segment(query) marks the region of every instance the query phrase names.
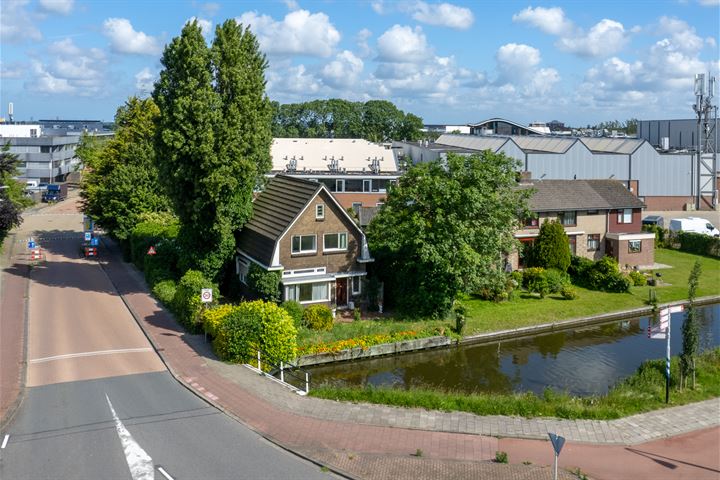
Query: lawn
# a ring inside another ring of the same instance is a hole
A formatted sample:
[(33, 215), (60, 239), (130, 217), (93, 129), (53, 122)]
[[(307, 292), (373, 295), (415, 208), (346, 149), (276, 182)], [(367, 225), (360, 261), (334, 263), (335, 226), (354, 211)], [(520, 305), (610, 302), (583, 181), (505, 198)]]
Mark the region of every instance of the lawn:
[[(574, 300), (565, 300), (553, 294), (541, 300), (523, 293), (510, 301), (498, 303), (470, 297), (464, 301), (468, 308), (465, 335), (470, 335), (535, 325), (637, 308), (646, 306), (650, 287), (632, 287), (630, 293), (609, 293), (593, 291), (577, 287), (578, 298)], [(656, 249), (655, 262), (672, 266), (661, 270), (663, 285), (655, 288), (658, 302), (664, 303), (685, 299), (687, 295), (687, 281), (695, 260), (700, 260), (703, 269), (697, 296), (720, 295), (720, 260), (667, 249)], [(337, 323), (331, 332), (319, 332), (301, 328), (298, 337), (298, 343), (301, 347), (322, 342), (326, 343), (369, 335), (414, 331), (420, 336), (430, 336), (450, 332), (451, 321), (410, 321), (381, 318), (382, 319), (345, 323)]]

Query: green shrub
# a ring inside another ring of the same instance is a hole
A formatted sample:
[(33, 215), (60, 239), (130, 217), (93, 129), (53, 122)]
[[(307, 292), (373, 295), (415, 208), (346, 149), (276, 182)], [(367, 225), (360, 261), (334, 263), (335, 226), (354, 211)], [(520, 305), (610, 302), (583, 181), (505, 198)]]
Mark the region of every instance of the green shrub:
[(655, 248), (667, 248), (671, 245), (669, 231), (657, 225), (643, 225), (642, 230), (647, 232), (651, 232), (655, 234)]
[(251, 262), (247, 276), (247, 284), (252, 293), (257, 297), (263, 300), (277, 303), (280, 298), (280, 272), (276, 271), (270, 271), (266, 270), (254, 263)]
[(453, 311), (455, 319), (456, 326), (455, 327), (455, 331), (458, 335), (462, 335), (466, 322), (467, 306), (460, 301), (456, 300), (453, 306)]
[(174, 280), (164, 280), (155, 284), (152, 289), (152, 292), (156, 299), (158, 299), (166, 308), (171, 308), (172, 304), (176, 291), (176, 284)]
[(637, 271), (632, 271), (629, 273), (629, 277), (632, 282), (634, 286), (645, 286), (647, 283), (646, 276), (641, 273)]
[(560, 291), (560, 293), (563, 298), (567, 300), (573, 300), (577, 298), (578, 296), (577, 292), (574, 287), (573, 287), (569, 284), (565, 285), (564, 285)]
[(302, 306), (299, 302), (292, 300), (288, 300), (283, 302), (280, 306), (290, 315), (293, 320), (294, 325), (298, 328), (303, 325), (303, 312), (304, 310)]
[(549, 293), (559, 293), (565, 286), (570, 284), (570, 279), (567, 273), (561, 271), (553, 268), (545, 271), (545, 277), (547, 282), (548, 288)]
[(137, 224), (131, 233), (129, 241), (130, 245), (130, 256), (132, 261), (139, 269), (143, 269), (145, 265), (145, 257), (150, 246), (156, 246), (163, 240), (171, 240), (177, 237), (179, 227), (176, 222), (170, 223), (164, 223), (153, 220), (149, 220)]
[(238, 306), (230, 304), (222, 304), (224, 305), (219, 305), (212, 308), (204, 309), (201, 314), (201, 323), (205, 332), (214, 337), (216, 336), (222, 324), (230, 314), (239, 308)]
[(258, 301), (244, 302), (226, 316), (224, 321), (220, 325), (213, 343), (216, 352), (221, 359), (236, 362), (248, 362), (256, 358), (258, 347), (274, 362), (293, 360), (297, 354), (297, 331), (289, 314), (282, 308), (271, 302)]
[(188, 270), (182, 277), (178, 283), (176, 292), (172, 302), (173, 310), (178, 320), (191, 332), (198, 332), (200, 324), (200, 314), (203, 307), (201, 299), (201, 289), (206, 288), (212, 288), (214, 301), (217, 301), (218, 288), (211, 281), (204, 277), (201, 272), (193, 270)]
[(303, 313), (303, 324), (308, 328), (314, 330), (322, 330), (329, 331), (333, 329), (334, 320), (331, 309), (327, 306), (317, 304), (319, 305), (312, 305), (306, 308)]
[(523, 273), (519, 270), (515, 270), (509, 274), (510, 279), (515, 281), (518, 286), (522, 284), (523, 277)]
[(502, 451), (496, 451), (495, 460), (495, 462), (500, 463), (507, 464), (509, 460), (508, 459), (508, 455), (506, 452)]
[(680, 245), (679, 250), (690, 253), (715, 257), (720, 257), (720, 238), (697, 233), (685, 232), (679, 232), (677, 236)]
[(584, 257), (576, 256), (572, 256), (570, 266), (567, 271), (575, 283), (582, 284), (583, 280), (586, 276), (589, 269), (594, 265), (594, 261), (590, 259)]
[(356, 308), (358, 307), (354, 308), (353, 315), (354, 321), (358, 322), (361, 321), (361, 312), (360, 308)]
[(536, 267), (534, 268), (528, 268), (523, 271), (523, 286), (531, 293), (537, 293), (542, 299), (550, 291), (545, 268)]
[(537, 237), (534, 242), (530, 254), (530, 265), (540, 267), (557, 269), (566, 273), (571, 262), (571, 256), (568, 237), (562, 224), (556, 221), (545, 221), (541, 226)]
[(631, 280), (620, 272), (618, 264), (614, 258), (607, 256), (595, 262), (589, 261), (577, 261), (570, 269), (574, 274), (573, 278), (576, 283), (592, 290), (620, 293), (629, 292), (631, 285)]
[(164, 239), (157, 242), (155, 246), (156, 251), (156, 255), (145, 255), (143, 271), (148, 285), (152, 286), (161, 281), (170, 279), (177, 280), (179, 276), (179, 272), (177, 270), (178, 250), (174, 239)]

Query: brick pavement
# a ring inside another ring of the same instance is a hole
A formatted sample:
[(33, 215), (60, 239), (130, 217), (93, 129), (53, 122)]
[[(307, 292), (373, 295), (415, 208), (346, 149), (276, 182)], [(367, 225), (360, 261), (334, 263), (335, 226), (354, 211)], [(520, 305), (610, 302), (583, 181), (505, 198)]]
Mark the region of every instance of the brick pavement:
[[(201, 335), (188, 335), (140, 285), (144, 285), (141, 274), (121, 260), (116, 252), (101, 263), (128, 307), (144, 329), (174, 375), (196, 393), (278, 444), (320, 462), (327, 462), (338, 471), (367, 478), (389, 478), (409, 462), (421, 462), (424, 473), (414, 472), (413, 478), (437, 478), (433, 472), (456, 472), (459, 477), (465, 476), (468, 468), (475, 469), (470, 477), (479, 475), (494, 478), (549, 478), (545, 469), (515, 464), (516, 471), (491, 462), (499, 445), (497, 437), (515, 437), (527, 439), (545, 439), (548, 431), (560, 433), (573, 443), (629, 445), (709, 427), (717, 427), (720, 422), (720, 400), (716, 399), (691, 405), (667, 409), (612, 421), (541, 419), (493, 416), (484, 417), (458, 412), (437, 412), (362, 404), (350, 404), (300, 396), (244, 367), (217, 361)], [(526, 443), (529, 452), (540, 444), (549, 452), (548, 442)], [(424, 453), (421, 458), (412, 455), (419, 449)], [(548, 464), (553, 457), (545, 455)]]

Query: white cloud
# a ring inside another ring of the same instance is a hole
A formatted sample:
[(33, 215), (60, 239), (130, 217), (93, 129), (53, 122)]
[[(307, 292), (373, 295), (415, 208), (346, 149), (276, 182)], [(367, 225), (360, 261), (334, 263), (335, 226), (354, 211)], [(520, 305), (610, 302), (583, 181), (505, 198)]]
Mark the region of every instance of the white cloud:
[(541, 68), (533, 74), (532, 78), (528, 84), (524, 87), (524, 94), (527, 96), (539, 97), (548, 95), (556, 84), (560, 81), (560, 76), (556, 69), (550, 68)]
[(44, 63), (36, 60), (32, 62), (31, 77), (25, 84), (25, 89), (35, 93), (52, 94), (74, 94), (82, 96), (95, 96), (106, 92), (108, 83), (106, 71), (107, 59), (105, 53), (98, 48), (83, 49), (74, 44), (70, 37), (50, 44), (47, 49), (49, 63)]
[[(625, 29), (622, 23), (609, 19), (603, 19), (592, 27), (587, 32), (575, 26), (572, 21), (566, 18), (564, 11), (560, 7), (547, 8), (539, 7), (535, 8), (529, 7), (512, 16), (514, 22), (524, 22), (534, 26), (544, 32), (559, 37), (556, 44), (561, 50), (587, 57), (595, 57), (610, 56), (622, 50), (627, 43), (629, 33)], [(630, 31), (637, 31), (636, 26)]]
[(142, 94), (148, 94), (153, 91), (154, 87), (154, 83), (157, 78), (157, 73), (152, 72), (149, 67), (145, 67), (135, 75), (135, 86), (136, 90)]
[(20, 78), (24, 76), (28, 66), (21, 62), (13, 62), (9, 63), (0, 61), (0, 78), (13, 79)]
[(322, 77), (325, 83), (332, 87), (339, 88), (348, 87), (355, 84), (364, 67), (364, 62), (358, 57), (351, 52), (346, 50), (337, 55), (333, 61), (325, 65), (322, 70)]
[(29, 4), (29, 0), (4, 0), (0, 2), (0, 38), (3, 42), (12, 43), (21, 43), (25, 41), (40, 41), (42, 36), (25, 7)]
[(240, 23), (249, 26), (258, 39), (262, 51), (267, 54), (275, 54), (279, 55), (294, 54), (329, 57), (342, 36), (333, 25), (326, 14), (320, 12), (312, 14), (306, 10), (297, 10), (287, 14), (282, 21), (277, 21), (267, 15), (260, 15), (256, 12), (246, 12), (236, 19)]
[(662, 16), (659, 21), (658, 33), (662, 35), (669, 35), (669, 38), (675, 48), (684, 52), (692, 53), (701, 50), (703, 46), (703, 39), (697, 35), (694, 27), (690, 27), (686, 22), (672, 17)]
[(420, 22), (432, 25), (444, 26), (450, 28), (463, 30), (468, 28), (474, 23), (474, 16), (471, 10), (467, 8), (458, 6), (448, 3), (429, 4), (423, 1), (416, 1), (404, 7), (402, 7), (412, 14), (412, 18)]
[(72, 11), (74, 4), (74, 0), (39, 0), (39, 6), (42, 11), (52, 13), (56, 13), (64, 15), (68, 15)]
[(371, 2), (371, 7), (375, 13), (382, 15), (386, 13), (385, 10), (384, 0), (375, 0)]
[(284, 2), (287, 8), (292, 11), (297, 10), (300, 8), (298, 2), (295, 0), (284, 0)]
[(619, 51), (624, 47), (627, 42), (627, 34), (622, 24), (616, 21), (607, 19), (603, 19), (591, 28), (587, 34), (581, 34), (571, 37), (564, 37), (559, 39), (558, 46), (563, 50), (583, 56), (596, 57), (610, 55)]
[(380, 61), (397, 62), (414, 62), (421, 61), (429, 55), (430, 51), (427, 44), (427, 40), (423, 32), (421, 27), (418, 26), (413, 29), (408, 26), (401, 26), (396, 24), (385, 32), (379, 37), (377, 42)]
[(544, 32), (553, 35), (562, 35), (571, 33), (574, 28), (572, 22), (566, 19), (564, 12), (562, 8), (556, 7), (549, 8), (539, 7), (536, 8), (529, 7), (512, 16), (512, 20), (516, 22), (526, 22), (538, 28)]
[(712, 7), (716, 6), (720, 6), (720, 0), (698, 0), (698, 3), (702, 6)]
[(142, 32), (135, 31), (132, 25), (128, 19), (120, 18), (108, 18), (103, 24), (103, 34), (110, 39), (112, 50), (118, 53), (137, 54), (156, 55), (161, 52), (161, 46), (157, 39)]
[(305, 98), (316, 95), (322, 88), (321, 82), (311, 73), (307, 71), (305, 65), (289, 66), (283, 62), (274, 69), (267, 70), (268, 90), (283, 94), (288, 94)]

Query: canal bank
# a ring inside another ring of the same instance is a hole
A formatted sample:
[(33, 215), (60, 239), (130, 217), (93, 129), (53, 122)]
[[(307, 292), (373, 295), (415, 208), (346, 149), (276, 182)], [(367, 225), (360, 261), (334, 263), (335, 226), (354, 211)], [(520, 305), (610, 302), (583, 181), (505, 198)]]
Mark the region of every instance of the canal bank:
[[(639, 308), (554, 322), (531, 326), (472, 335), (456, 340), (446, 336), (434, 336), (385, 344), (375, 345), (365, 348), (358, 347), (337, 352), (326, 352), (302, 356), (297, 361), (297, 366), (306, 367), (374, 358), (453, 346), (491, 343), (504, 340), (521, 338), (541, 334), (606, 323), (613, 321), (645, 316), (652, 314), (652, 306)], [(720, 302), (720, 294), (698, 298), (695, 303), (699, 306), (708, 305)], [(659, 309), (668, 305), (688, 305), (688, 300), (683, 300), (659, 305)]]

